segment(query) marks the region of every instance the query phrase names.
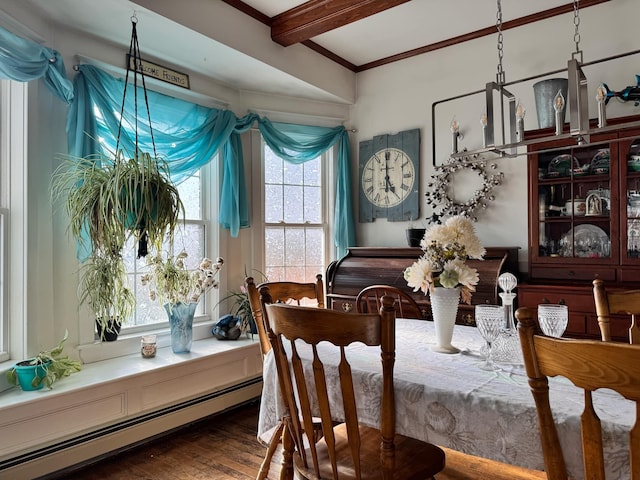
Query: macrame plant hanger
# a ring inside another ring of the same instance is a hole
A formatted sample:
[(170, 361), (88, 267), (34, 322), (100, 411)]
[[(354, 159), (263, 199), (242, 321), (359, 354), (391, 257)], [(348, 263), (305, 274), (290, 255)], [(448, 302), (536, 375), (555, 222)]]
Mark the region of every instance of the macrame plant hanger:
[[(128, 55), (123, 97), (120, 114), (120, 119), (118, 127), (117, 140), (115, 152), (116, 157), (115, 162), (123, 161), (119, 152), (120, 139), (124, 114), (127, 89), (129, 74), (132, 70), (131, 66), (133, 63), (134, 109), (134, 126), (135, 136), (134, 161), (141, 161), (139, 142), (138, 127), (138, 94), (137, 89), (138, 67), (141, 63), (141, 58), (138, 41), (137, 28), (136, 28), (138, 20), (135, 14), (131, 17), (132, 31), (130, 45)], [(138, 243), (137, 258), (145, 257), (148, 253), (148, 238), (146, 230), (145, 220), (140, 213), (145, 209), (138, 208), (138, 216), (134, 224), (138, 233), (137, 237)], [(153, 151), (153, 159), (157, 159), (157, 155), (150, 114), (148, 98), (144, 74), (140, 73), (141, 80), (149, 125), (149, 129)]]

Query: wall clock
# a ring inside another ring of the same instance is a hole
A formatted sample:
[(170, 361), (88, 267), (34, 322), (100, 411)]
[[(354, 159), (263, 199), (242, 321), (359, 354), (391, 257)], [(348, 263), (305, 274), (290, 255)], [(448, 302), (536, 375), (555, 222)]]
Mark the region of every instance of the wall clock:
[(419, 217), (419, 162), (420, 140), (419, 129), (413, 129), (393, 135), (384, 135), (376, 136), (372, 139), (360, 142), (359, 147), (359, 222), (371, 222), (376, 218), (386, 218), (390, 221), (401, 221), (414, 220)]

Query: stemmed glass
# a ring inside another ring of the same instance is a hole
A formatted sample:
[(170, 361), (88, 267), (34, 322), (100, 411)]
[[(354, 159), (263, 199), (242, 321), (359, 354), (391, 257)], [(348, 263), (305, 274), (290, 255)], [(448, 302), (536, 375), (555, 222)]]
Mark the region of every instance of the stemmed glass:
[(545, 335), (556, 337), (561, 337), (566, 329), (568, 322), (568, 308), (566, 305), (554, 304), (542, 304), (538, 306), (538, 319), (541, 329)]
[(505, 319), (504, 312), (504, 306), (498, 305), (490, 305), (480, 304), (475, 306), (475, 318), (476, 326), (486, 343), (487, 351), (484, 364), (479, 367), (484, 370), (495, 370), (496, 368), (492, 358), (492, 344), (497, 338), (503, 327)]

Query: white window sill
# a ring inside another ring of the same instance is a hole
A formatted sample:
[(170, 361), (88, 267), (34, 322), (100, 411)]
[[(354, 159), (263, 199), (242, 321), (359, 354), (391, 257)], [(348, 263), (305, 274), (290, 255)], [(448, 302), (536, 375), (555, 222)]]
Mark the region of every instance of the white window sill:
[[(258, 396), (262, 386), (262, 359), (258, 337), (222, 342), (212, 337), (194, 342), (190, 353), (174, 354), (169, 346), (159, 348), (154, 358), (143, 358), (140, 352), (84, 365), (82, 370), (55, 383), (52, 390), (23, 391), (17, 386), (0, 394), (0, 478), (36, 478), (50, 472), (53, 467), (60, 468), (76, 464), (207, 416)], [(34, 452), (46, 452), (46, 458), (33, 458)]]
[[(222, 341), (212, 337), (200, 340), (195, 340), (192, 345), (191, 352), (178, 354), (173, 353), (170, 346), (162, 346), (161, 342), (155, 357), (151, 358), (143, 358), (139, 350), (139, 336), (135, 340), (138, 349), (136, 353), (83, 364), (82, 370), (56, 382), (51, 389), (44, 388), (36, 391), (23, 391), (18, 387), (14, 387), (0, 394), (0, 412), (7, 407), (18, 404), (42, 399), (46, 396), (53, 396), (78, 390), (96, 387), (100, 384), (122, 380), (139, 375), (148, 374), (169, 367), (183, 364), (225, 352), (241, 348), (247, 348), (255, 350), (255, 355), (260, 355), (258, 336), (253, 334), (253, 338), (242, 337), (234, 341)], [(115, 347), (121, 340), (104, 345), (99, 343), (89, 345), (89, 350), (97, 350)], [(16, 362), (10, 362), (0, 365), (2, 373)], [(78, 347), (81, 352), (83, 347)]]

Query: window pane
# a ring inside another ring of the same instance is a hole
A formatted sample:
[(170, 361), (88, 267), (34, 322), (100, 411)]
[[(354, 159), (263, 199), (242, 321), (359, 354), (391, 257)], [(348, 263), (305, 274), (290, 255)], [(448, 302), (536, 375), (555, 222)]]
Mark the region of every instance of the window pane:
[(283, 160), (278, 157), (274, 154), (272, 150), (266, 147), (265, 152), (265, 176), (265, 184), (282, 184), (283, 180)]
[(310, 186), (321, 186), (320, 167), (320, 160), (321, 159), (317, 158), (304, 163), (304, 184)]
[(185, 218), (190, 219), (202, 219), (201, 202), (201, 194), (200, 187), (201, 183), (199, 173), (186, 179), (178, 185), (178, 189), (180, 197), (185, 207)]
[[(324, 233), (322, 228), (306, 228), (305, 231), (306, 235), (306, 239), (305, 243), (306, 247), (306, 264), (316, 269), (321, 268), (325, 257), (324, 246)], [(321, 274), (321, 270), (316, 272)]]
[(265, 261), (267, 266), (280, 266), (284, 265), (284, 228), (280, 227), (270, 227), (265, 229)]
[(304, 228), (287, 228), (285, 231), (285, 265), (290, 266), (303, 266), (305, 263), (305, 247)]
[(264, 201), (265, 221), (269, 223), (277, 223), (283, 221), (283, 189), (282, 185), (265, 185), (265, 197)]
[(285, 161), (284, 164), (284, 183), (291, 185), (303, 185), (304, 181), (304, 177), (303, 164), (295, 164)]
[(322, 223), (322, 193), (320, 187), (305, 187), (304, 192), (304, 221), (315, 223)]
[(299, 186), (284, 186), (284, 221), (287, 223), (304, 223), (304, 208), (303, 187)]

